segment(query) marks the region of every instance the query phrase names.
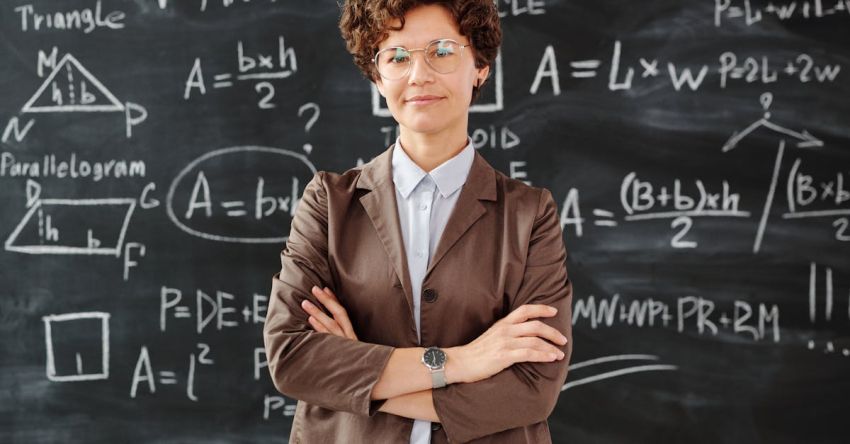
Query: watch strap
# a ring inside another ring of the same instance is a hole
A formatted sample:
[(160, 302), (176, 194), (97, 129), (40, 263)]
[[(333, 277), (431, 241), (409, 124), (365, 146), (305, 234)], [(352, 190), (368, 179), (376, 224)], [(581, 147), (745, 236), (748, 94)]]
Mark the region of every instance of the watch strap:
[(445, 370), (446, 369), (442, 368), (438, 370), (431, 370), (432, 384), (433, 388), (441, 388), (446, 386)]

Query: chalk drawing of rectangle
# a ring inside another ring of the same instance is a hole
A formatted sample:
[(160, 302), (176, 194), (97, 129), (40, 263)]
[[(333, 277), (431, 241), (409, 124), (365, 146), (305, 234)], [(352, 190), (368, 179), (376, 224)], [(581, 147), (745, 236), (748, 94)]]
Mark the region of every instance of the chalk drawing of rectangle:
[[(494, 81), (495, 93), (494, 101), (490, 103), (475, 103), (470, 108), (470, 112), (494, 112), (503, 110), (503, 76), (501, 50), (499, 51), (491, 69), (491, 73)], [(381, 105), (381, 96), (379, 91), (373, 82), (370, 82), (371, 86), (372, 111), (373, 115), (381, 117), (390, 117), (392, 116), (389, 110)]]
[[(81, 312), (79, 313), (70, 313), (58, 315), (49, 315), (42, 318), (45, 324), (46, 354), (47, 359), (46, 374), (49, 380), (61, 382), (109, 379), (109, 322), (110, 314), (105, 312)], [(101, 371), (97, 373), (80, 374), (70, 375), (56, 375), (56, 369), (51, 324), (61, 322), (71, 322), (82, 319), (101, 319), (101, 346), (102, 356)]]
[[(25, 215), (5, 243), (6, 250), (23, 253), (34, 254), (79, 254), (92, 255), (96, 254), (120, 256), (127, 228), (136, 204), (136, 200), (129, 198), (105, 198), (101, 199), (41, 199), (36, 202)], [(62, 245), (15, 245), (17, 238), (39, 209), (50, 205), (62, 205), (76, 207), (81, 207), (80, 211), (96, 211), (97, 206), (113, 206), (124, 205), (128, 206), (117, 238), (114, 246), (96, 247), (86, 247)], [(90, 209), (84, 207), (95, 207)]]

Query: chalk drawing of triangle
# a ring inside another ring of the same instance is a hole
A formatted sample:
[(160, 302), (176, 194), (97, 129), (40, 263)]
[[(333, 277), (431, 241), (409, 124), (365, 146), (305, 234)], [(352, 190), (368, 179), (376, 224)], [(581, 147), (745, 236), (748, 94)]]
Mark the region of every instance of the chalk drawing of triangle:
[(22, 108), (22, 112), (124, 112), (124, 105), (71, 54), (66, 54), (57, 65), (35, 93)]

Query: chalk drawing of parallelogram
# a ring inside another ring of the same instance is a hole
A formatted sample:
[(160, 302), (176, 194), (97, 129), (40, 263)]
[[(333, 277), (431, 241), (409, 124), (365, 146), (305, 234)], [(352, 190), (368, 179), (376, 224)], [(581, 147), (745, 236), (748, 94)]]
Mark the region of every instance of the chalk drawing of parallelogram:
[[(109, 322), (110, 314), (105, 312), (82, 312), (57, 315), (50, 315), (42, 317), (45, 327), (46, 355), (46, 375), (49, 380), (61, 382), (84, 381), (108, 379), (109, 375)], [(94, 367), (91, 371), (86, 371), (85, 366)], [(96, 362), (93, 366), (90, 362), (93, 358)], [(61, 366), (61, 372), (56, 369)]]
[(136, 204), (135, 198), (104, 198), (102, 199), (41, 199), (35, 202), (5, 242), (5, 249), (9, 251), (33, 254), (71, 254), (94, 255), (113, 255), (117, 257), (121, 255), (125, 235)]
[[(491, 75), (495, 93), (490, 102), (484, 102), (488, 97), (488, 95), (482, 95), (470, 108), (470, 112), (495, 112), (503, 110), (503, 75), (501, 49), (491, 67)], [(391, 113), (382, 100), (380, 92), (372, 81), (370, 82), (371, 88), (371, 95), (372, 115), (380, 117), (392, 117)]]
[(125, 106), (71, 54), (66, 54), (60, 61), (35, 93), (22, 108), (22, 113), (57, 112), (124, 112)]

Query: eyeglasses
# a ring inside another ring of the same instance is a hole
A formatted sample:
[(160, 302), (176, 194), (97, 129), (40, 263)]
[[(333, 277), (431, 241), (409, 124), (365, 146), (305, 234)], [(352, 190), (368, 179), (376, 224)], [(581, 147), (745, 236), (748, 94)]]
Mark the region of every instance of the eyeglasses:
[(456, 70), (460, 64), (463, 49), (472, 45), (462, 45), (451, 39), (440, 39), (430, 42), (425, 48), (409, 49), (402, 47), (391, 47), (378, 51), (373, 59), (379, 74), (387, 80), (398, 80), (409, 74), (412, 66), (412, 52), (423, 51), (425, 54), (425, 61), (432, 69), (441, 74), (447, 74)]

